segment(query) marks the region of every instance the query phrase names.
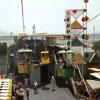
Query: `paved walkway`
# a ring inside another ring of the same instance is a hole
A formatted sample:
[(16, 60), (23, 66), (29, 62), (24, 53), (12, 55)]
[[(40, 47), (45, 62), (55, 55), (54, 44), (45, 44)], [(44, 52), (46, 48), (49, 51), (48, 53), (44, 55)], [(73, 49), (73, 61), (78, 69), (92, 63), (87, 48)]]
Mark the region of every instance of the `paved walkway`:
[[(50, 84), (44, 87), (38, 88), (38, 94), (34, 94), (34, 90), (32, 89), (30, 89), (30, 98), (29, 96), (30, 100), (76, 100), (74, 96), (72, 94), (68, 88), (60, 88), (56, 87), (55, 90), (56, 91), (51, 91), (50, 87), (52, 86)], [(25, 99), (23, 100), (26, 100), (26, 96)]]

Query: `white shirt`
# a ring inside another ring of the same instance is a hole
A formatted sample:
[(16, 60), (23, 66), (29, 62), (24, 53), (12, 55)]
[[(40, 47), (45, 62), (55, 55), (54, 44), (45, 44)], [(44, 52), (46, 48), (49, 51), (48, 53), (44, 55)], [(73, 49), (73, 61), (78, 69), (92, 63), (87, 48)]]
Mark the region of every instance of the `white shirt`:
[(34, 86), (38, 86), (38, 83), (36, 82), (34, 82)]

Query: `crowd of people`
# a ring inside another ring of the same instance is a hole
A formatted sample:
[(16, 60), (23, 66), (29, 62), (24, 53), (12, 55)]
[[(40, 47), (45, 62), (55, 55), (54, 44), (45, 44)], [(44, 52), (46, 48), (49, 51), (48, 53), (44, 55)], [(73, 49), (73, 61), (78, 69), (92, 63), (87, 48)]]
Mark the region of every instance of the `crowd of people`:
[[(14, 97), (14, 100), (24, 100), (24, 97), (26, 93), (26, 96), (27, 100), (29, 100), (29, 98), (30, 90), (29, 86), (28, 82), (29, 84), (28, 79), (25, 79), (25, 88), (22, 83), (23, 82), (18, 82), (17, 84), (13, 83), (12, 90), (12, 100)], [(34, 87), (33, 85), (34, 93), (35, 94), (39, 93), (38, 92), (37, 90), (38, 84), (38, 83), (35, 79), (34, 82)]]
[[(25, 100), (29, 100), (30, 89), (29, 86), (30, 88), (29, 83), (29, 78), (27, 77), (25, 77), (24, 81), (24, 85), (23, 82), (18, 81), (20, 82), (16, 82), (14, 78), (13, 79), (13, 75), (11, 72), (8, 76), (8, 79), (9, 78), (13, 80), (12, 83), (13, 81), (12, 88), (12, 100), (24, 100), (24, 95), (27, 99)], [(40, 85), (38, 81), (34, 80), (33, 85), (34, 94), (38, 94), (38, 89), (39, 85)], [(51, 84), (51, 90), (54, 91), (55, 91), (55, 86), (56, 82), (54, 76), (51, 76), (50, 82)], [(1, 74), (3, 75), (0, 75), (1, 80), (2, 79), (7, 78), (7, 76), (5, 74)]]
[[(26, 100), (31, 100), (29, 99), (30, 91), (29, 84), (29, 80), (26, 76), (25, 81), (24, 85), (25, 84), (24, 86), (22, 82), (18, 82), (17, 84), (13, 82), (12, 91), (12, 100), (24, 100), (25, 96), (26, 98)], [(100, 90), (98, 93), (92, 92), (88, 95), (86, 90), (85, 89), (84, 85), (82, 80), (78, 82), (78, 80), (75, 85), (76, 85), (77, 90), (79, 94), (84, 95), (82, 96), (90, 97), (90, 100), (100, 100)], [(51, 76), (51, 81), (50, 79), (51, 87), (51, 91), (55, 91), (55, 87), (56, 81), (54, 76)], [(34, 94), (38, 94), (38, 88), (39, 84), (38, 81), (34, 80), (33, 84)]]
[[(14, 100), (24, 100), (25, 93), (26, 95), (27, 100), (29, 100), (30, 89), (29, 86), (29, 80), (27, 76), (25, 79), (25, 83), (24, 84), (21, 82), (16, 83), (18, 84), (14, 83), (13, 82), (12, 91), (12, 98), (14, 98)], [(39, 84), (35, 79), (33, 83), (34, 94), (37, 94), (38, 92), (37, 87), (38, 89)]]
[(66, 62), (64, 58), (65, 57), (60, 57), (57, 62), (58, 62), (58, 66), (61, 68), (66, 68), (67, 66)]
[(62, 56), (59, 57), (57, 63), (58, 61), (58, 67), (63, 68), (67, 68), (72, 65), (73, 65), (74, 69), (75, 67), (75, 70), (77, 65), (75, 59), (73, 59), (73, 61), (68, 60), (70, 59), (66, 59)]
[[(28, 80), (26, 76), (25, 81), (25, 87), (22, 82), (18, 82), (17, 84), (15, 83), (13, 83), (12, 90), (12, 100), (13, 100), (14, 97), (14, 100), (24, 100), (24, 98), (25, 94), (27, 99), (25, 100), (29, 100), (30, 90), (28, 82), (29, 84), (29, 78)], [(38, 94), (38, 90), (39, 82), (35, 80), (34, 79), (33, 86), (34, 94)], [(55, 86), (56, 82), (54, 76), (52, 76), (51, 79), (50, 84), (51, 82), (51, 90), (54, 91), (55, 91)]]
[(81, 96), (89, 97), (88, 93), (82, 80), (80, 81), (78, 81), (75, 83), (77, 91)]
[(20, 82), (17, 84), (13, 83), (12, 90), (12, 100), (14, 98), (16, 100), (24, 100), (24, 90), (22, 88), (22, 82)]

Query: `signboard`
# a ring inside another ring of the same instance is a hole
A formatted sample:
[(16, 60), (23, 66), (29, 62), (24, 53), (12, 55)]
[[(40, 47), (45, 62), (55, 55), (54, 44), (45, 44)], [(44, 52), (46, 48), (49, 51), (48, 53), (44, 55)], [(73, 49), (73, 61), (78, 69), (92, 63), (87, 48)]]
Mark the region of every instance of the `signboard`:
[(65, 11), (65, 20), (66, 32), (67, 36), (71, 36), (71, 12), (69, 11)]
[(65, 10), (65, 25), (66, 33), (67, 41), (66, 39), (67, 44), (66, 45), (66, 49), (69, 50), (71, 49), (71, 12), (67, 10), (66, 12)]

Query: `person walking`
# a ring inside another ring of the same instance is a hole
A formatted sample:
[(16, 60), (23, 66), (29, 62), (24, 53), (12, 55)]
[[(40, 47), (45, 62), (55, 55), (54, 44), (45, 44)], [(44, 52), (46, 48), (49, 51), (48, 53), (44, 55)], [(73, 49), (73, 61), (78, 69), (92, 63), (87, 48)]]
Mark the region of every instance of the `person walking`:
[(19, 92), (19, 99), (17, 100), (24, 100), (24, 93), (23, 89), (20, 89)]
[(18, 87), (19, 89), (22, 88), (22, 84), (23, 86), (22, 82), (18, 82)]
[(9, 75), (10, 81), (12, 79), (13, 75), (13, 73), (9, 73)]
[(52, 89), (50, 90), (55, 91), (55, 80), (54, 76), (52, 76), (51, 81)]
[(29, 80), (26, 76), (25, 81), (25, 88), (29, 88), (28, 87)]
[(73, 63), (74, 71), (74, 75), (75, 77), (75, 73), (77, 72), (77, 64), (74, 58)]
[(37, 88), (38, 84), (38, 83), (35, 79), (34, 81), (34, 94), (37, 94), (38, 92)]
[(23, 89), (18, 89), (20, 88), (16, 87), (15, 98), (15, 100), (24, 100), (24, 93)]
[(28, 87), (26, 90), (26, 94), (27, 100), (29, 100), (30, 89)]

